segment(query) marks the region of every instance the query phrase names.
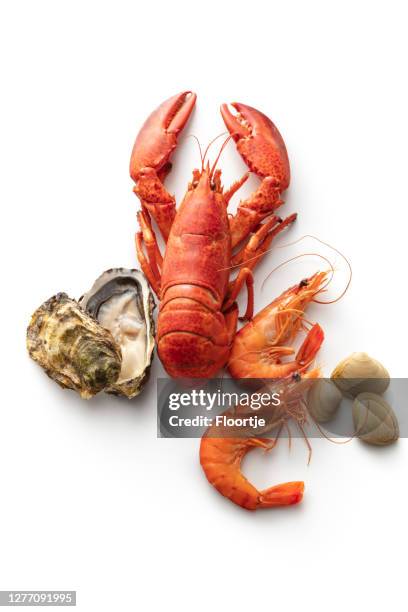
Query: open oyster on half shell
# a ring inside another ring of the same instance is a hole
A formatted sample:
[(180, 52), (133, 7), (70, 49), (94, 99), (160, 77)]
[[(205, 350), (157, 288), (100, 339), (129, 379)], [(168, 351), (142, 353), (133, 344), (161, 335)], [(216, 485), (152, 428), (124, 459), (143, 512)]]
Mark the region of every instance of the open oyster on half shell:
[(155, 343), (154, 336), (154, 322), (152, 314), (155, 306), (154, 299), (147, 282), (142, 272), (135, 269), (116, 268), (104, 272), (95, 282), (91, 289), (79, 299), (80, 306), (95, 318), (101, 326), (110, 332), (120, 348), (122, 356), (122, 362), (119, 376), (115, 383), (109, 386), (105, 391), (131, 398), (137, 395), (148, 378)]

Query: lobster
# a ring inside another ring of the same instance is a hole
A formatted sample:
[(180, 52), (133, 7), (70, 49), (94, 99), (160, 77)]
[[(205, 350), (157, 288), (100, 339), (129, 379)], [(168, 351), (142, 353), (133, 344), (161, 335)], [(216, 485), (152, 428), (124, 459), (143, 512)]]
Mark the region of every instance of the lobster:
[[(159, 356), (167, 373), (172, 377), (203, 378), (213, 377), (228, 362), (237, 330), (239, 314), (236, 298), (245, 284), (248, 296), (246, 310), (241, 320), (251, 320), (254, 308), (253, 269), (267, 251), (273, 239), (296, 219), (295, 213), (283, 220), (274, 212), (283, 202), (281, 196), (290, 183), (290, 166), (284, 141), (278, 130), (269, 118), (256, 109), (241, 103), (233, 103), (236, 114), (232, 113), (226, 104), (221, 105), (221, 113), (229, 134), (212, 166), (202, 157), (201, 169), (195, 169), (182, 203), (176, 211), (176, 200), (166, 189), (164, 182), (171, 168), (170, 158), (176, 147), (178, 137), (188, 121), (196, 102), (196, 94), (186, 91), (164, 101), (147, 119), (136, 138), (130, 161), (130, 174), (135, 184), (134, 191), (142, 204), (137, 216), (140, 229), (135, 235), (137, 255), (143, 271), (160, 302), (157, 326), (157, 343)], [(228, 189), (224, 190), (217, 164), (223, 147), (231, 137), (249, 170)], [(257, 190), (239, 203), (235, 216), (228, 214), (227, 207), (233, 195), (247, 180), (251, 171), (262, 180)], [(152, 220), (156, 223), (166, 244), (165, 255), (161, 255)], [(234, 279), (230, 279), (231, 269), (239, 271)]]

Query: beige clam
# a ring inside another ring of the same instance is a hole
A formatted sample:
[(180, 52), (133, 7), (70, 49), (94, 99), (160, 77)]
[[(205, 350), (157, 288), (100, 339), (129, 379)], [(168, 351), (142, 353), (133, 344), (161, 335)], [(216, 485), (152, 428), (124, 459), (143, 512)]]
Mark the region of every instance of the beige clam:
[(340, 405), (343, 396), (341, 391), (335, 386), (331, 380), (323, 379), (318, 379), (313, 384), (309, 390), (307, 397), (307, 404), (308, 410), (313, 419), (319, 423), (324, 423), (330, 421), (335, 415)]
[(382, 397), (375, 394), (366, 392), (358, 395), (354, 400), (352, 410), (353, 418), (356, 434), (361, 440), (369, 444), (380, 446), (391, 444), (397, 440), (399, 436), (399, 427), (397, 418), (392, 408)]
[(356, 352), (340, 362), (332, 372), (331, 378), (338, 388), (345, 394), (354, 397), (363, 392), (368, 392), (382, 394), (388, 388), (390, 381), (389, 373), (381, 363), (364, 352)]

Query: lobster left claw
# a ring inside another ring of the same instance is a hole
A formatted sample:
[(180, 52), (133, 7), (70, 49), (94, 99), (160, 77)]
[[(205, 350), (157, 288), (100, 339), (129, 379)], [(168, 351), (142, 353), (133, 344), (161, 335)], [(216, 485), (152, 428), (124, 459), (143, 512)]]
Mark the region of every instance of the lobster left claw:
[(169, 159), (177, 144), (177, 137), (188, 121), (196, 101), (196, 94), (188, 91), (176, 95), (163, 102), (146, 120), (137, 137), (132, 152), (130, 164), (130, 175), (136, 183), (142, 169), (153, 168), (159, 175), (169, 169)]
[(256, 109), (241, 103), (235, 103), (230, 104), (237, 111), (236, 115), (232, 114), (226, 103), (221, 106), (221, 113), (227, 128), (237, 144), (237, 148), (247, 166), (260, 177), (272, 177), (276, 182), (281, 193), (289, 186), (290, 178), (290, 169), (288, 156), (284, 140), (276, 127), (268, 117)]

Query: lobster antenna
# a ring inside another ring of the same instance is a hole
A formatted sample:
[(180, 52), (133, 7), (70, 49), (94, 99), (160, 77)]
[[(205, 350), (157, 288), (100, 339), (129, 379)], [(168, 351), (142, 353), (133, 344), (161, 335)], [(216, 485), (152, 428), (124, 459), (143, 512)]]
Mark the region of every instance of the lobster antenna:
[(222, 145), (220, 150), (212, 167), (210, 173), (210, 178), (212, 178), (214, 172), (221, 155), (225, 147), (233, 136), (234, 136), (234, 134), (230, 134), (226, 139)]
[(191, 137), (195, 139), (198, 145), (200, 155), (201, 165), (201, 166), (203, 170), (204, 157), (203, 159), (202, 149), (201, 145), (197, 136), (193, 134), (190, 134), (185, 137)]
[(205, 150), (204, 155), (202, 159), (202, 172), (204, 169), (204, 162), (209, 149), (215, 141), (221, 137), (226, 135), (229, 132), (223, 131), (225, 132), (221, 133), (210, 141)]

